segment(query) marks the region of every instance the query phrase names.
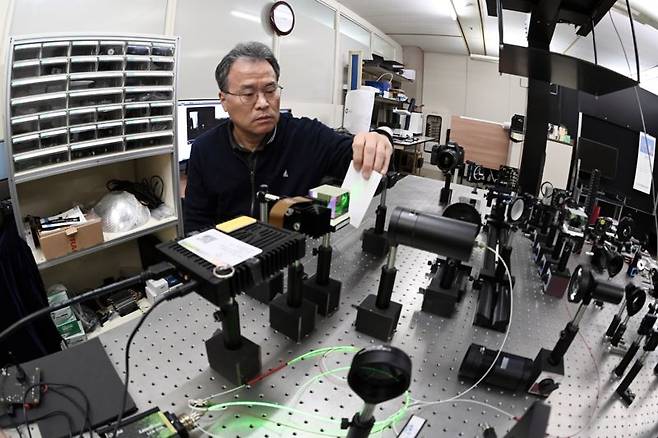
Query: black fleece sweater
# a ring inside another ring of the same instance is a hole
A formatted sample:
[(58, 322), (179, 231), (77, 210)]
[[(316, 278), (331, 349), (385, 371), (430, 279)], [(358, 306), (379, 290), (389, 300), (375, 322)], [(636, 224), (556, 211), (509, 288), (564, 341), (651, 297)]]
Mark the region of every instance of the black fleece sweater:
[(208, 227), (240, 215), (257, 217), (258, 207), (255, 194), (261, 184), (267, 184), (270, 193), (284, 197), (306, 195), (310, 189), (321, 184), (324, 178), (343, 179), (352, 158), (352, 137), (339, 134), (318, 121), (305, 118), (296, 118), (282, 113), (273, 138), (263, 148), (252, 153), (237, 150), (231, 145), (228, 119), (199, 137), (194, 141), (188, 165), (188, 178), (184, 203), (184, 224), (186, 233)]

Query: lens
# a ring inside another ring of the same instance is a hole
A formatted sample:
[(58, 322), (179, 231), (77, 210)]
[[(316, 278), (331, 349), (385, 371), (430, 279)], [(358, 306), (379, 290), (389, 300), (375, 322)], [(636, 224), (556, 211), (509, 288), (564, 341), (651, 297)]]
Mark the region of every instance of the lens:
[(525, 201), (521, 198), (516, 198), (512, 203), (509, 208), (509, 218), (512, 222), (516, 222), (520, 221), (522, 217), (525, 210)]
[(574, 302), (579, 302), (582, 295), (581, 290), (580, 292), (583, 275), (583, 269), (580, 264), (574, 271), (571, 277), (568, 289), (568, 297), (569, 301)]

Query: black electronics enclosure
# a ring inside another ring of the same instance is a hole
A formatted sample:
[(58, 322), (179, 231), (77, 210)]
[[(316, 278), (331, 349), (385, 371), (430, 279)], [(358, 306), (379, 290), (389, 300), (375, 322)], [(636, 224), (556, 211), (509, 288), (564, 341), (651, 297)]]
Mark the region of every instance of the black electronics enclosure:
[(231, 278), (223, 279), (217, 278), (213, 273), (214, 265), (186, 249), (174, 241), (159, 244), (157, 248), (171, 261), (181, 269), (201, 282), (197, 292), (206, 299), (216, 305), (224, 304), (233, 296), (263, 282), (305, 255), (305, 237), (295, 232), (277, 228), (268, 224), (258, 222), (229, 233), (230, 236), (261, 249), (262, 253), (234, 267), (235, 271)]

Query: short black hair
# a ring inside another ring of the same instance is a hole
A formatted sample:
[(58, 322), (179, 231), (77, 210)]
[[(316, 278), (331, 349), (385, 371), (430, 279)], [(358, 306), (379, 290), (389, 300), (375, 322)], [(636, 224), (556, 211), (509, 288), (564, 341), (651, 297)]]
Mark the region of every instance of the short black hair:
[(272, 67), (278, 82), (280, 74), (280, 67), (278, 62), (272, 51), (266, 44), (254, 41), (237, 44), (234, 48), (225, 55), (217, 66), (215, 72), (215, 78), (220, 91), (226, 91), (228, 75), (231, 67), (236, 60), (240, 58), (248, 58), (254, 60), (266, 60)]

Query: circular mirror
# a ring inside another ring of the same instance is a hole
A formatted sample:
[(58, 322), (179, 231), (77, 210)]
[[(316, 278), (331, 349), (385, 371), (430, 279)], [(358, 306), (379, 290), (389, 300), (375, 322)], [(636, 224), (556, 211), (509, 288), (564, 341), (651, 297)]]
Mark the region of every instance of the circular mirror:
[(568, 300), (575, 303), (580, 302), (588, 289), (589, 289), (591, 280), (589, 271), (585, 269), (582, 265), (578, 265), (575, 269), (570, 279), (567, 294), (568, 292)]
[(411, 379), (411, 360), (407, 354), (400, 349), (390, 346), (376, 346), (360, 350), (354, 357), (347, 378), (350, 388), (367, 403), (376, 404), (393, 399), (401, 395), (408, 389)]
[(524, 215), (526, 209), (525, 206), (525, 201), (522, 197), (517, 197), (508, 207), (508, 218), (509, 222), (514, 223), (521, 221)]

